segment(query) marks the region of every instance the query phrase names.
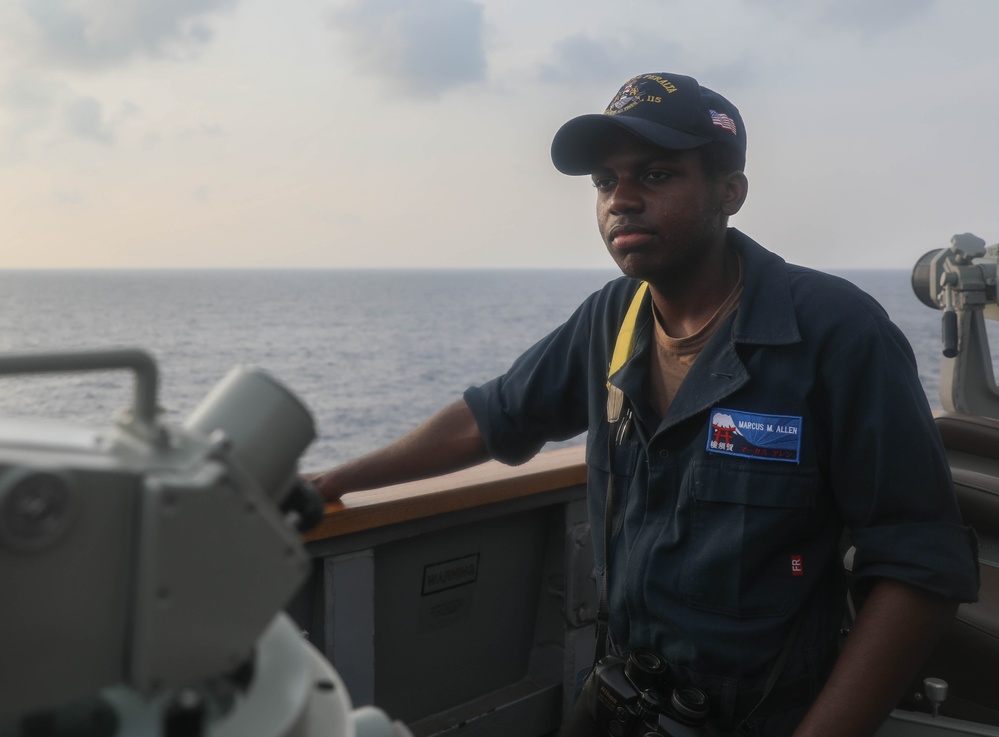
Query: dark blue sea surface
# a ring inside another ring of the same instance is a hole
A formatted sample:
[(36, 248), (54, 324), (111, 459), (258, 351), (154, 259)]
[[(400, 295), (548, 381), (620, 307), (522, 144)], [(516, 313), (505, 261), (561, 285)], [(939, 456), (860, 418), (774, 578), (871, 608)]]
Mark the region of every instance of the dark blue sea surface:
[[(78, 349), (128, 345), (147, 348), (159, 362), (161, 374), (160, 403), (167, 421), (180, 424), (233, 365), (259, 365), (277, 377), (310, 406), (320, 435), (303, 459), (302, 468), (314, 469), (349, 459), (394, 439), (440, 407), (460, 396), (465, 388), (501, 373), (517, 355), (562, 322), (586, 296), (617, 275), (612, 270), (494, 271), (263, 270), (187, 271), (179, 270), (87, 271), (0, 271), (0, 352)], [(37, 417), (100, 427), (108, 426), (131, 402), (131, 379), (125, 371), (38, 377), (0, 377), (0, 416)], [(878, 298), (914, 346), (922, 382), (932, 406), (939, 409), (938, 389), (940, 314), (920, 304), (911, 292), (908, 270), (839, 272)]]

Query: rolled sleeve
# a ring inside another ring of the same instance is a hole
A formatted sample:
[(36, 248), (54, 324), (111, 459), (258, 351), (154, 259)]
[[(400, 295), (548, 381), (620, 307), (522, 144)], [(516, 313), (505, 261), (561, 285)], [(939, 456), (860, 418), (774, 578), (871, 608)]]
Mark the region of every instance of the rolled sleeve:
[(961, 522), (947, 459), (917, 374), (911, 348), (898, 329), (886, 319), (872, 319), (856, 328), (852, 340), (826, 362), (823, 372), (831, 393), (832, 447), (830, 476), (834, 494), (856, 549), (853, 574), (863, 588), (876, 578), (891, 578), (952, 600), (977, 601), (978, 581), (977, 552), (973, 532)]
[[(525, 462), (535, 455), (546, 442), (569, 439), (588, 429), (588, 397), (595, 342), (603, 338), (591, 330), (594, 305), (597, 295), (593, 295), (577, 309), (568, 321), (538, 342), (517, 359), (506, 373), (480, 386), (467, 388), (464, 398), (474, 416), (491, 458), (513, 465)], [(596, 354), (603, 355), (602, 345), (597, 347)]]
[(878, 578), (888, 578), (902, 581), (945, 598), (968, 602), (977, 601), (979, 584), (977, 567), (969, 564), (969, 557), (974, 560), (977, 546), (973, 531), (963, 525), (944, 522), (903, 522), (895, 525), (872, 527), (854, 531), (853, 536), (856, 553), (854, 559), (854, 574), (862, 586)]
[(504, 407), (504, 381), (502, 376), (480, 386), (468, 388), (464, 394), (464, 400), (469, 407), (476, 421), (490, 457), (510, 465), (518, 465), (529, 460), (539, 451), (544, 442), (518, 431), (517, 424), (512, 416)]

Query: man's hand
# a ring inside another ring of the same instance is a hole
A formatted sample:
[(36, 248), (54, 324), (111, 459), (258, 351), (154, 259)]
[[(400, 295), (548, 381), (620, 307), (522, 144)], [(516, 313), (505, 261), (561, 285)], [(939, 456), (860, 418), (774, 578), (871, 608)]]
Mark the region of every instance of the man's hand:
[(900, 698), (956, 612), (958, 604), (896, 581), (881, 578), (872, 589), (858, 616), (830, 678), (795, 733), (795, 737), (864, 737), (874, 734)]
[(322, 472), (302, 474), (302, 478), (313, 485), (321, 495), (328, 502), (337, 500), (347, 491), (336, 482), (336, 469), (331, 469)]
[(455, 471), (483, 462), (489, 458), (484, 441), (473, 416), (464, 400), (459, 399), (430, 418), (413, 430), (389, 445), (341, 466), (318, 473), (303, 474), (303, 478), (314, 484), (326, 501), (335, 501), (345, 493), (375, 488), (436, 476)]

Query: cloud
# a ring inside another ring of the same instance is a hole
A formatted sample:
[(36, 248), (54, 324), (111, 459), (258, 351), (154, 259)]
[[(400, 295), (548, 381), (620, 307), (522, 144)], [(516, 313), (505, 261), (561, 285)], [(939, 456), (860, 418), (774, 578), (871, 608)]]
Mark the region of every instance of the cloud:
[(198, 127), (189, 127), (181, 130), (177, 137), (181, 140), (188, 141), (206, 137), (212, 138), (225, 136), (225, 133), (219, 124), (215, 123), (203, 123)]
[(65, 86), (31, 70), (19, 69), (9, 74), (0, 86), (0, 148), (8, 154), (12, 151), (19, 150), (23, 153), (23, 145), (27, 139), (33, 138), (47, 129), (58, 115), (59, 101), (65, 94)]
[(53, 101), (58, 91), (56, 85), (32, 73), (23, 72), (9, 75), (0, 89), (0, 106), (15, 110), (36, 112), (46, 110), (51, 107)]
[(821, 4), (818, 15), (820, 21), (827, 21), (843, 27), (858, 30), (867, 35), (877, 34), (903, 25), (932, 8), (936, 0), (879, 0), (875, 2), (868, 0), (835, 0)]
[(124, 60), (136, 55), (161, 56), (169, 49), (197, 50), (212, 39), (211, 29), (203, 22), (203, 16), (234, 5), (239, 0), (22, 0), (22, 8), (33, 24), (37, 33), (37, 55), (46, 61), (67, 65), (100, 66)]
[(0, 85), (0, 148), (15, 149), (25, 152), (26, 141), (43, 139), (48, 135), (69, 132), (74, 138), (105, 144), (113, 144), (117, 138), (117, 129), (130, 120), (143, 114), (142, 109), (128, 99), (109, 107), (93, 96), (76, 92), (66, 84), (56, 81), (51, 74), (40, 74), (32, 70), (17, 70)]
[(752, 64), (742, 51), (740, 57), (726, 58), (713, 50), (709, 58), (701, 49), (687, 50), (663, 40), (632, 35), (625, 41), (610, 37), (598, 39), (584, 34), (577, 34), (553, 43), (550, 59), (537, 66), (537, 77), (544, 83), (563, 85), (598, 84), (607, 90), (608, 102), (613, 95), (612, 86), (623, 84), (638, 74), (656, 72), (670, 72), (696, 75), (700, 81), (711, 79), (713, 84), (729, 89), (743, 86), (751, 75)]
[(447, 90), (485, 80), (487, 66), (483, 43), (483, 6), (469, 0), (423, 0), (417, 4), (405, 0), (363, 0), (352, 7), (331, 11), (328, 23), (346, 37), (349, 49), (360, 67), (383, 78), (400, 91), (416, 98), (436, 98)]
[(84, 202), (84, 197), (80, 190), (76, 189), (69, 189), (59, 188), (54, 191), (51, 198), (54, 204), (61, 207), (70, 207), (78, 205)]
[(539, 65), (538, 75), (541, 81), (555, 84), (576, 83), (581, 78), (589, 81), (614, 81), (623, 82), (635, 74), (636, 65), (633, 59), (629, 59), (627, 54), (621, 53), (614, 59), (611, 50), (620, 47), (615, 44), (609, 44), (582, 34), (578, 34), (558, 41), (553, 45), (552, 59)]
[(241, 0), (24, 0), (0, 7), (0, 123), (1, 149), (14, 150), (28, 138), (38, 138), (58, 127), (80, 139), (107, 144), (115, 143), (117, 125), (141, 111), (136, 105), (126, 100), (114, 115), (97, 99), (71, 89), (61, 72), (100, 71), (138, 56), (156, 57), (198, 51), (212, 40), (212, 31), (205, 21), (212, 14), (235, 5)]
[(746, 0), (749, 6), (768, 8), (778, 12), (785, 18), (790, 18), (811, 27), (828, 29), (832, 26), (859, 31), (866, 36), (882, 33), (904, 25), (933, 8), (937, 0), (879, 0), (875, 2), (868, 0), (812, 0), (803, 2), (799, 0)]
[(114, 142), (114, 131), (109, 122), (105, 120), (101, 103), (93, 97), (79, 97), (67, 106), (64, 112), (64, 119), (70, 132), (79, 137), (108, 145)]

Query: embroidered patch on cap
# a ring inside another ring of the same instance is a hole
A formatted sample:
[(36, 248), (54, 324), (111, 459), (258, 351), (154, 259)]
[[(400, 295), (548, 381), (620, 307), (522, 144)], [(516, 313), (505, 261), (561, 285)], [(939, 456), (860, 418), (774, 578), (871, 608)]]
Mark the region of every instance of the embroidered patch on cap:
[(623, 86), (605, 110), (605, 114), (614, 115), (630, 110), (642, 102), (661, 103), (663, 99), (663, 93), (670, 94), (677, 91), (677, 87), (667, 79), (659, 76), (646, 74), (632, 79)]
[(717, 408), (712, 411), (711, 422), (706, 449), (711, 452), (765, 460), (799, 463), (802, 417), (751, 413), (735, 410)]
[(737, 135), (737, 130), (735, 122), (731, 117), (723, 113), (719, 113), (714, 110), (709, 110), (713, 125), (717, 126), (729, 131), (734, 135)]

